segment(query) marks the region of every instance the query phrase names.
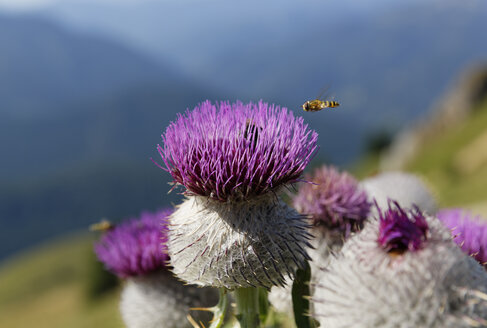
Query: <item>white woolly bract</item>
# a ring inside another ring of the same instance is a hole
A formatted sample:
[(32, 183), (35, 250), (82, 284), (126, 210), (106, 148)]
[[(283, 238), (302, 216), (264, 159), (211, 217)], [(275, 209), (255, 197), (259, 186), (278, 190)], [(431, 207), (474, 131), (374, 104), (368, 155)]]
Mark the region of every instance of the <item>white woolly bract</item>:
[(305, 250), (309, 236), (306, 230), (308, 226), (304, 218), (272, 194), (256, 198), (249, 201), (235, 202), (221, 202), (198, 196), (192, 196), (185, 200), (172, 215), (169, 236), (169, 253), (174, 273), (180, 278), (190, 283), (203, 286), (224, 287), (229, 289), (249, 287), (264, 287), (269, 288), (276, 285), (285, 285), (285, 275), (293, 276), (297, 267), (302, 267), (308, 256)]
[(428, 217), (429, 235), (423, 249), (414, 252), (408, 251), (402, 254), (393, 254), (385, 252), (377, 243), (378, 227), (378, 220), (369, 220), (363, 230), (349, 239), (336, 257), (332, 257), (328, 266), (320, 277), (313, 300), (315, 311), (314, 315), (323, 327), (346, 328), (403, 328), (424, 327), (439, 328), (486, 327), (487, 305), (487, 275), (483, 268), (473, 259), (463, 254), (459, 247), (453, 243), (449, 232), (436, 218)]
[(123, 320), (128, 328), (191, 328), (192, 326), (187, 319), (187, 315), (191, 314), (197, 321), (202, 320), (207, 323), (211, 318), (211, 315), (206, 312), (188, 310), (193, 307), (210, 307), (214, 305), (218, 302), (218, 292), (213, 289), (185, 285), (169, 273), (165, 272), (158, 274), (154, 274), (129, 278), (126, 282), (121, 295), (120, 310)]
[(279, 312), (284, 313), (290, 316), (293, 316), (293, 311), (292, 294), (292, 287), (293, 281), (287, 277), (286, 282), (286, 286), (274, 286), (271, 290), (268, 295), (268, 299), (271, 305)]
[[(364, 180), (361, 183), (362, 188), (367, 192), (371, 201), (375, 198), (380, 208), (386, 209), (388, 205), (388, 199), (396, 200), (402, 208), (411, 208), (413, 204), (417, 206), (423, 212), (434, 215), (438, 208), (435, 200), (432, 194), (420, 178), (413, 174), (402, 172), (386, 172)], [(373, 212), (376, 209), (372, 207)]]
[[(321, 268), (326, 268), (328, 264), (331, 252), (338, 252), (341, 248), (343, 244), (343, 238), (334, 233), (315, 227), (313, 233), (318, 236), (310, 241), (312, 248), (308, 249), (308, 253), (311, 258), (310, 264), (311, 274), (310, 295), (314, 295), (314, 287), (319, 278), (322, 273)], [(269, 303), (279, 312), (289, 314), (293, 314), (292, 293), (292, 280), (288, 279), (287, 285), (283, 287), (277, 286), (272, 288), (268, 295)]]

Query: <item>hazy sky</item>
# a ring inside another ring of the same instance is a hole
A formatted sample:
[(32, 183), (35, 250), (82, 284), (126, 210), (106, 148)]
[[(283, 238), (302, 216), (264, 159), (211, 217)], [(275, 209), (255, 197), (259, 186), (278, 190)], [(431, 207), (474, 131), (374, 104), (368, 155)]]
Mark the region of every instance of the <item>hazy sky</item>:
[(27, 10), (40, 8), (54, 4), (59, 3), (71, 3), (75, 2), (80, 3), (86, 2), (109, 3), (120, 3), (141, 2), (160, 1), (162, 0), (0, 0), (0, 8), (15, 10)]
[[(114, 4), (119, 4), (136, 3), (138, 4), (150, 2), (163, 2), (167, 1), (188, 2), (200, 2), (200, 0), (0, 0), (0, 10), (12, 10), (14, 11), (33, 10), (53, 5), (74, 3), (79, 4), (105, 4), (109, 3)], [(350, 2), (355, 7), (366, 9), (368, 6), (373, 5), (389, 3), (390, 0), (371, 0), (362, 2), (354, 0), (330, 0), (330, 2)], [(292, 3), (292, 1), (287, 1), (282, 0), (273, 2), (277, 3)], [(202, 2), (217, 2), (223, 0), (207, 0)], [(407, 2), (413, 0), (396, 0), (396, 2)], [(320, 1), (322, 0), (306, 0), (306, 2)], [(428, 0), (431, 1), (445, 1), (443, 0)], [(481, 1), (479, 0), (471, 0), (474, 1)], [(299, 5), (299, 2), (295, 3)]]

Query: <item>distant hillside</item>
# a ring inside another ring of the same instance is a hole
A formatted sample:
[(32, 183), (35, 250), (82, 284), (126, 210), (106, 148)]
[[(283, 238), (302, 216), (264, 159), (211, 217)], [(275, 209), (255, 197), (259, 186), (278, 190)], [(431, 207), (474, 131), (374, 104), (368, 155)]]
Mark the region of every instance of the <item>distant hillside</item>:
[(107, 161), (118, 161), (129, 158), (133, 161), (144, 162), (154, 155), (155, 146), (163, 129), (176, 113), (194, 105), (202, 100), (215, 97), (213, 92), (191, 83), (172, 72), (169, 68), (112, 41), (67, 31), (63, 28), (45, 19), (25, 15), (14, 16), (0, 15), (0, 42), (2, 46), (0, 61), (0, 153), (9, 155), (0, 157), (0, 181), (31, 178), (58, 172), (62, 168), (93, 162)]
[(177, 201), (179, 197), (175, 191), (168, 196), (170, 175), (155, 166), (150, 158), (160, 161), (155, 146), (162, 141), (160, 136), (169, 122), (177, 117), (175, 113), (204, 99), (209, 93), (193, 88), (191, 94), (187, 94), (183, 86), (173, 85), (176, 89), (158, 87), (143, 87), (122, 92), (117, 96), (105, 98), (91, 104), (90, 111), (84, 111), (81, 104), (72, 104), (74, 114), (51, 118), (47, 118), (0, 121), (0, 152), (10, 155), (1, 157), (0, 190), (0, 258), (13, 252), (72, 229), (86, 229), (89, 224), (103, 217), (115, 219), (139, 214), (142, 209), (156, 209)]
[(473, 208), (477, 208), (487, 217), (487, 100), (477, 105), (472, 115), (456, 126), (451, 128), (445, 133), (437, 135), (419, 148), (415, 155), (406, 165), (406, 169), (420, 174), (426, 177), (434, 187), (443, 206), (456, 206), (467, 205)]
[(0, 199), (0, 259), (49, 238), (74, 229), (86, 229), (89, 224), (105, 216), (113, 220), (139, 214), (142, 209), (154, 209), (169, 205), (179, 197), (174, 193), (167, 197), (169, 175), (155, 166), (149, 158), (158, 158), (156, 146), (164, 129), (177, 113), (208, 98), (216, 99), (215, 93), (175, 75), (168, 69), (127, 48), (111, 41), (66, 31), (60, 27), (43, 19), (27, 16), (0, 16), (0, 112)]
[(67, 166), (79, 166), (81, 162), (118, 161), (129, 158), (133, 161), (144, 161), (151, 157), (163, 128), (175, 117), (175, 113), (213, 96), (214, 92), (193, 84), (172, 72), (169, 68), (112, 41), (67, 31), (63, 28), (45, 19), (22, 15), (16, 16), (0, 15), (0, 43), (2, 47), (0, 59), (0, 153), (9, 155), (0, 157), (0, 181), (30, 178), (57, 172)]
[(414, 172), (424, 177), (427, 183), (431, 185), (442, 207), (455, 206), (461, 206), (473, 209), (487, 216), (487, 67), (475, 67), (464, 74), (443, 98), (439, 100), (437, 105), (428, 116), (419, 121), (416, 125), (406, 130), (396, 138), (389, 151), (382, 155), (382, 167), (389, 170), (396, 170), (400, 169)]
[(462, 74), (450, 89), (424, 117), (409, 128), (404, 129), (396, 136), (395, 141), (387, 152), (382, 155), (381, 166), (385, 169), (403, 168), (411, 159), (415, 157), (420, 149), (431, 140), (435, 140), (441, 135), (448, 134), (451, 130), (456, 128), (462, 123), (470, 119), (475, 112), (482, 109), (480, 105), (487, 96), (487, 66), (475, 65)]
[(1, 183), (0, 191), (0, 261), (16, 252), (26, 249), (51, 238), (74, 230), (88, 231), (89, 225), (105, 218), (115, 221), (139, 215), (142, 210), (153, 210), (179, 203), (181, 196), (176, 192), (169, 194), (169, 175), (148, 160), (145, 164), (125, 161), (117, 162), (84, 163), (78, 167), (68, 168), (57, 174), (40, 177), (34, 181), (24, 180), (13, 183)]
[(208, 97), (213, 98), (212, 93), (191, 85), (176, 82), (168, 85), (168, 81), (157, 84), (140, 84), (129, 89), (123, 89), (92, 100), (88, 99), (82, 102), (58, 105), (51, 110), (63, 111), (63, 115), (43, 116), (32, 118), (11, 118), (0, 120), (0, 137), (3, 141), (0, 145), (0, 152), (10, 156), (0, 156), (0, 165), (3, 169), (0, 173), (0, 179), (9, 181), (36, 177), (47, 174), (56, 174), (67, 167), (75, 167), (100, 161), (117, 162), (127, 160), (142, 163), (150, 163), (149, 158), (157, 155), (156, 146), (160, 141), (160, 136), (170, 121), (175, 119), (177, 113), (195, 105)]
[(64, 114), (68, 109), (59, 105), (84, 101), (116, 92), (122, 89), (138, 85), (172, 80), (176, 76), (169, 70), (128, 48), (104, 39), (67, 32), (62, 28), (47, 20), (32, 16), (9, 16), (0, 14), (0, 42), (2, 49), (0, 56), (0, 98), (1, 114), (13, 117), (37, 117), (55, 114)]

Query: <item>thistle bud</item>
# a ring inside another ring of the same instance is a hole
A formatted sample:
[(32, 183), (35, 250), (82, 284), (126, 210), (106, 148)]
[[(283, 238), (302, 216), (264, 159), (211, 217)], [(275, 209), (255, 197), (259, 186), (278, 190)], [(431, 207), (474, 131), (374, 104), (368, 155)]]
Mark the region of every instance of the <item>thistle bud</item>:
[(401, 207), (412, 208), (414, 204), (422, 211), (432, 215), (436, 214), (437, 208), (437, 204), (431, 192), (420, 178), (413, 174), (401, 172), (385, 172), (373, 177), (363, 180), (361, 185), (370, 197), (370, 201), (376, 201), (380, 208), (387, 208), (389, 199), (397, 201)]

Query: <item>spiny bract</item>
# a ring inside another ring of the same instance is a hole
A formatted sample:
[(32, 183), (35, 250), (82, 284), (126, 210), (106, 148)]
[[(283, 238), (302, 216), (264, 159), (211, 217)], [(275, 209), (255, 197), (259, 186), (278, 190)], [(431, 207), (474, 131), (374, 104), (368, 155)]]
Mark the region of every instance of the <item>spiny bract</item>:
[[(347, 241), (338, 255), (330, 261), (330, 265), (325, 269), (316, 287), (314, 298), (315, 315), (323, 327), (394, 328), (428, 327), (433, 328), (454, 328), (483, 327), (487, 324), (487, 273), (475, 260), (464, 254), (451, 239), (450, 233), (437, 218), (426, 216), (426, 230), (421, 219), (418, 221), (419, 233), (411, 233), (414, 229), (393, 229), (387, 234), (400, 236), (401, 244), (393, 243), (389, 247), (385, 247), (380, 238), (380, 221), (376, 219), (369, 220), (362, 231), (353, 236)], [(401, 216), (399, 209), (389, 208), (388, 212), (392, 211)], [(410, 219), (417, 214), (406, 211)], [(393, 212), (386, 215), (395, 216)], [(426, 231), (426, 238), (422, 237)]]

